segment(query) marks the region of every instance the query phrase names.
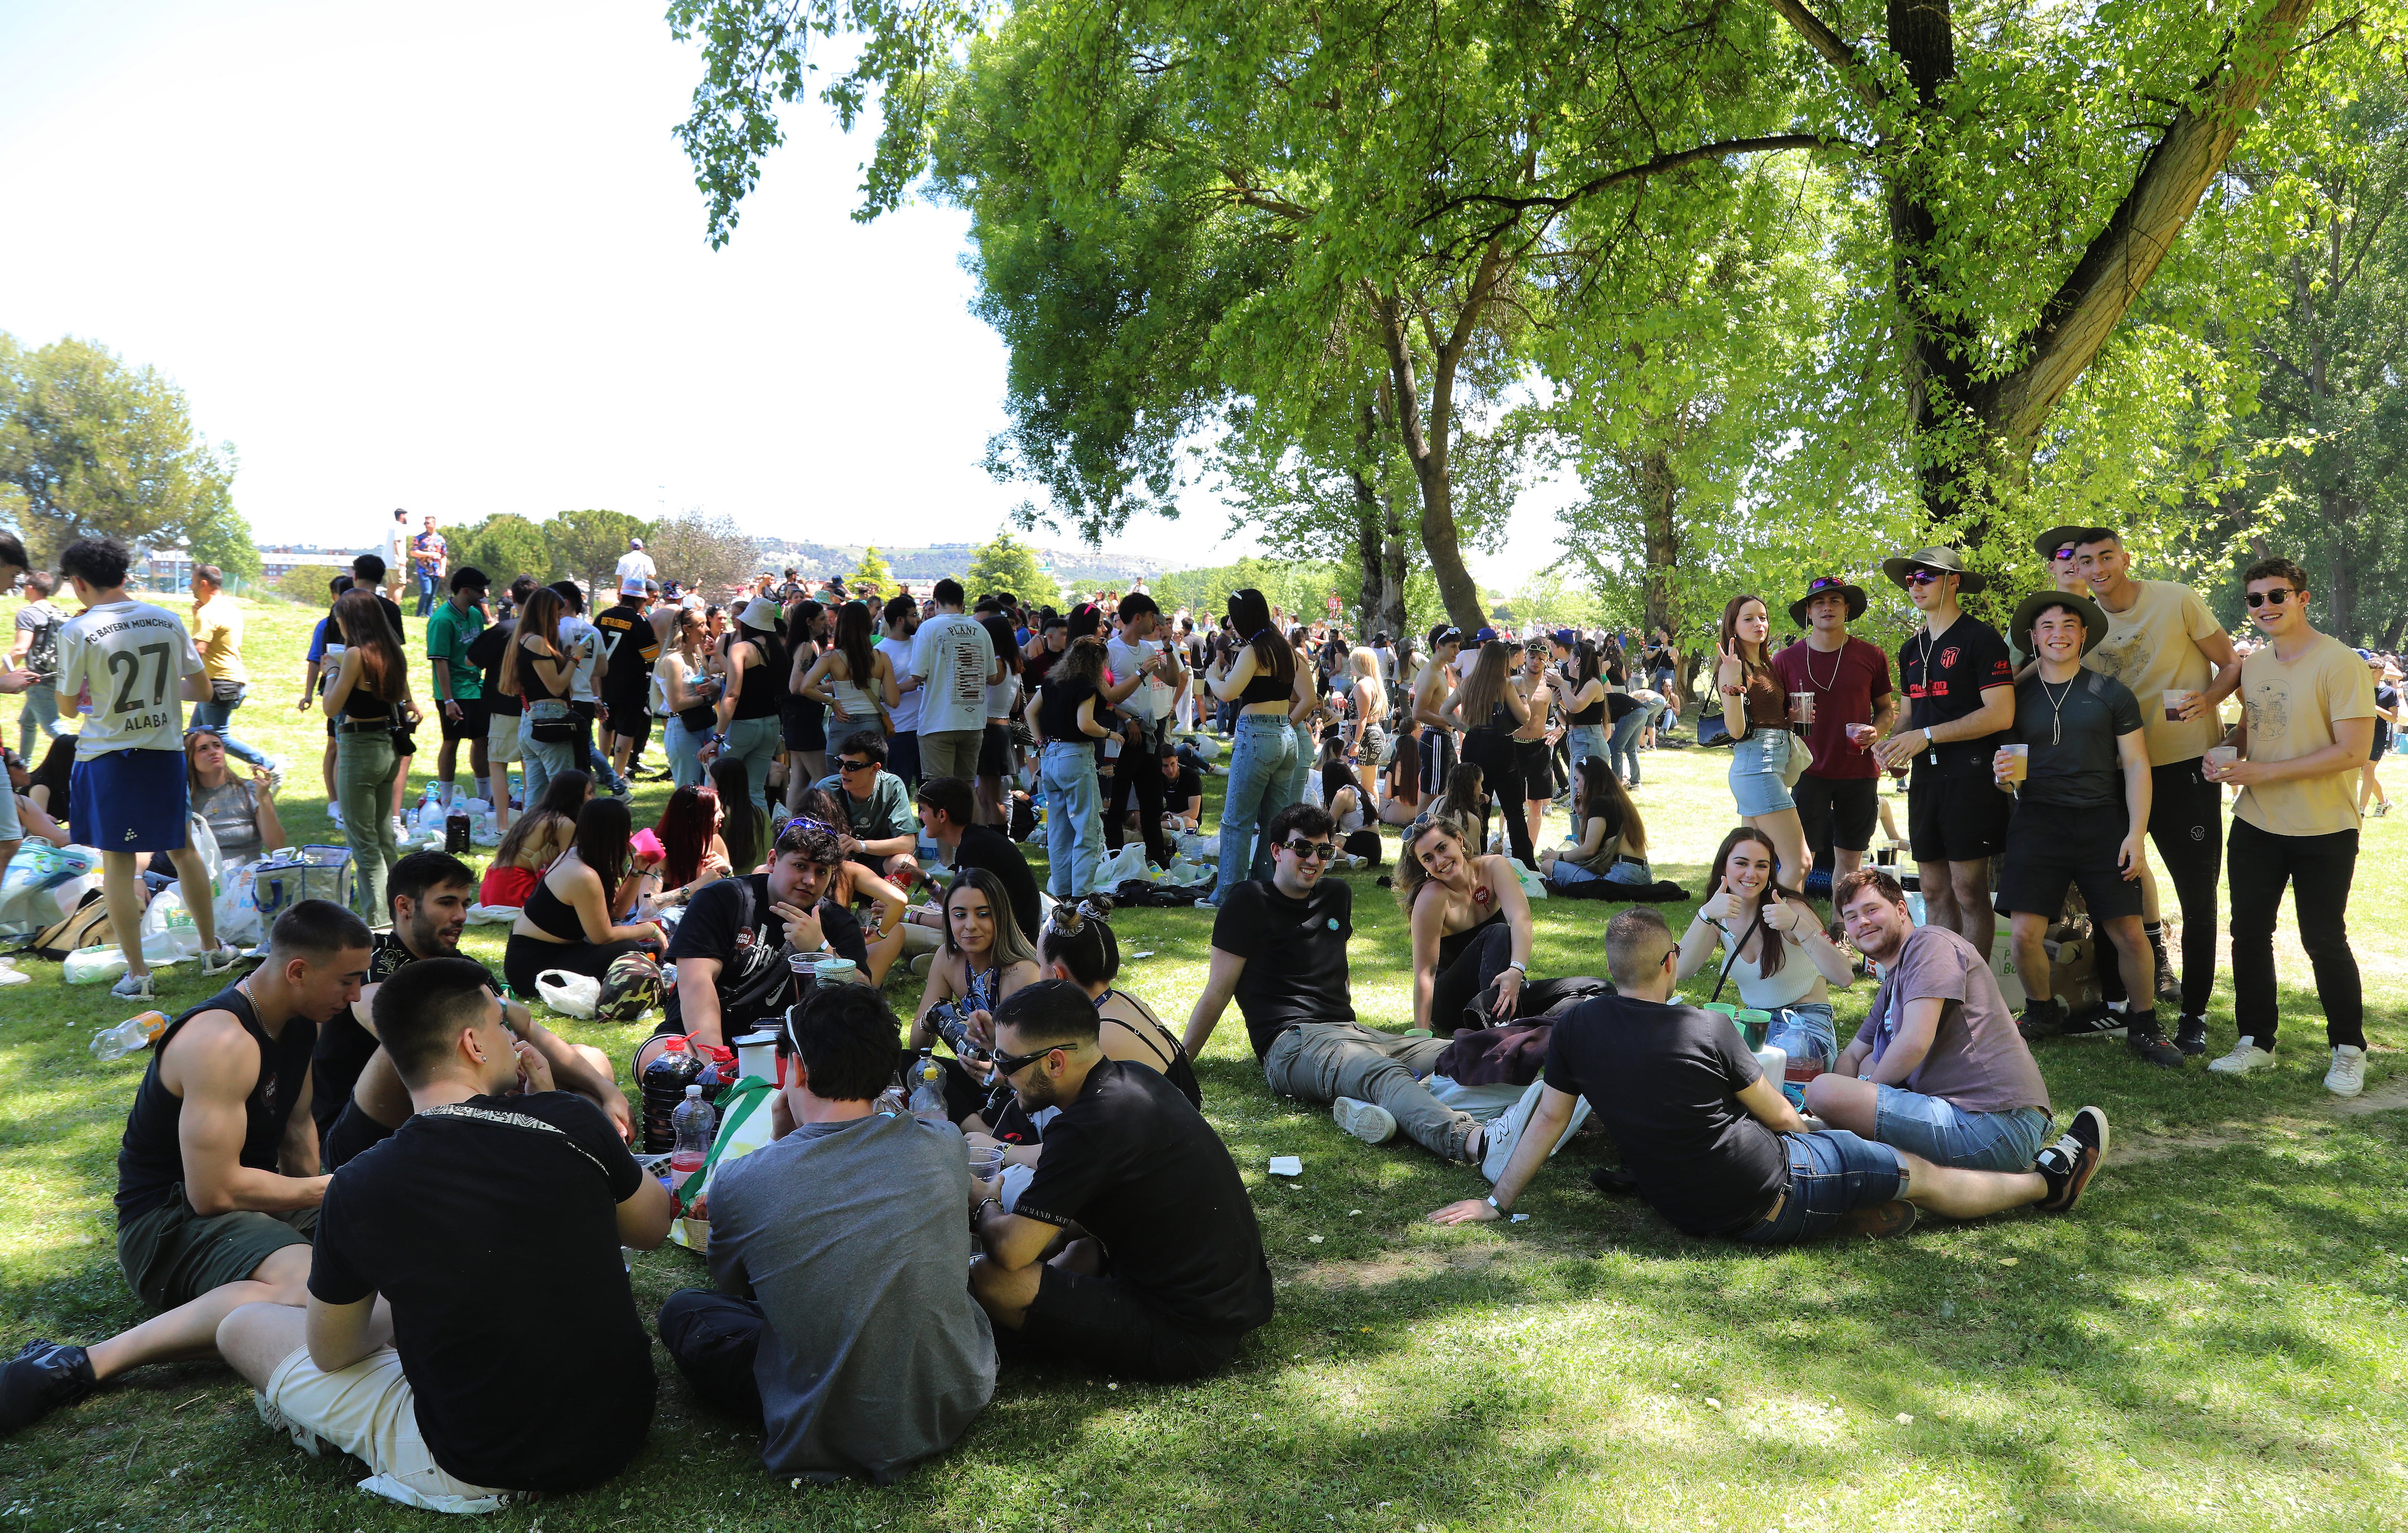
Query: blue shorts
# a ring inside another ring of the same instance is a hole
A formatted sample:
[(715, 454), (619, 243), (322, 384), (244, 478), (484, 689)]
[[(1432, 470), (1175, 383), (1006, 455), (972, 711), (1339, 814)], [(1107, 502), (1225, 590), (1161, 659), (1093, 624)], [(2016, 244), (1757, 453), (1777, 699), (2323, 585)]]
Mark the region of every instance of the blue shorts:
[(136, 749), (113, 752), (74, 763), (69, 792), (74, 814), (72, 828), (79, 842), (105, 852), (178, 852), (187, 845), (188, 792), (184, 752)]
[(1734, 1236), (1744, 1242), (1776, 1244), (1815, 1239), (1828, 1234), (1842, 1216), (1854, 1210), (1889, 1202), (1899, 1196), (1903, 1178), (1896, 1151), (1842, 1129), (1780, 1136), (1789, 1161), (1789, 1184), (1772, 1213)]
[(2029, 1170), (2052, 1124), (2050, 1112), (2036, 1107), (1987, 1113), (1964, 1111), (1945, 1099), (1883, 1084), (1877, 1086), (1876, 1136), (1883, 1142), (1946, 1167), (1969, 1169), (2016, 1172)]

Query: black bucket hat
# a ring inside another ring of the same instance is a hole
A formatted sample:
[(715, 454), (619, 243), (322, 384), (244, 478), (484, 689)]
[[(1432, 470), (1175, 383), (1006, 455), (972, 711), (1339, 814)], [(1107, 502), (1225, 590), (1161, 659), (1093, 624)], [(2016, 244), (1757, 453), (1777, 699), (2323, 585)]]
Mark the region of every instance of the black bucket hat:
[(2010, 623), (2010, 637), (2022, 654), (2036, 655), (2030, 631), (2041, 613), (2051, 607), (2064, 607), (2078, 613), (2085, 624), (2084, 654), (2087, 654), (2101, 643), (2111, 628), (2108, 618), (2093, 600), (2076, 594), (2049, 590), (2030, 593), (2018, 603)]
[(1835, 593), (1844, 595), (1847, 603), (1847, 620), (1852, 623), (1861, 618), (1868, 609), (1868, 596), (1862, 588), (1837, 575), (1818, 576), (1810, 580), (1805, 595), (1789, 605), (1788, 610), (1794, 623), (1801, 629), (1808, 625), (1807, 614), (1810, 604), (1818, 596)]

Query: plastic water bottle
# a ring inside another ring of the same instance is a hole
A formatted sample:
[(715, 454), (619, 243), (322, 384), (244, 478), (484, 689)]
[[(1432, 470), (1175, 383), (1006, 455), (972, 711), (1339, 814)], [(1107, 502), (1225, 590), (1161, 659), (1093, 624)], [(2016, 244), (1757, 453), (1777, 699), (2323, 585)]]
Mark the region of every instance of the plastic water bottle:
[(922, 1121), (936, 1124), (950, 1124), (942, 1081), (942, 1068), (930, 1055), (929, 1051), (923, 1049), (913, 1067), (913, 1082), (909, 1104), (911, 1114)]
[(685, 1098), (672, 1113), (675, 1139), (670, 1159), (673, 1190), (681, 1189), (686, 1180), (705, 1168), (715, 1138), (718, 1115), (714, 1107), (703, 1098), (703, 1089), (698, 1083), (686, 1086)]
[(111, 1027), (95, 1031), (90, 1045), (93, 1054), (102, 1063), (113, 1062), (150, 1047), (165, 1031), (170, 1020), (165, 1012), (150, 1010)]

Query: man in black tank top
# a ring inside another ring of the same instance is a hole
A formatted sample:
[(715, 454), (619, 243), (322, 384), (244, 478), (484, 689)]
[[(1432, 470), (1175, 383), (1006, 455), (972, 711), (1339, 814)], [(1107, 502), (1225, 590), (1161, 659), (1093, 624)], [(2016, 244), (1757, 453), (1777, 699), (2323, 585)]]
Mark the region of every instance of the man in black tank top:
[(130, 1110), (119, 1161), (118, 1254), (127, 1279), (147, 1304), (165, 1312), (89, 1349), (36, 1340), (0, 1370), (0, 1436), (7, 1435), (132, 1367), (215, 1354), (218, 1326), (236, 1307), (259, 1301), (302, 1306), (310, 1265), (309, 1235), (329, 1178), (319, 1173), (317, 1137), (309, 1110), (309, 1063), (320, 1023), (357, 998), (369, 964), (369, 932), (356, 915), (331, 902), (308, 899), (279, 917), (270, 935), (270, 958), (248, 978), (173, 1021), (157, 1042)]

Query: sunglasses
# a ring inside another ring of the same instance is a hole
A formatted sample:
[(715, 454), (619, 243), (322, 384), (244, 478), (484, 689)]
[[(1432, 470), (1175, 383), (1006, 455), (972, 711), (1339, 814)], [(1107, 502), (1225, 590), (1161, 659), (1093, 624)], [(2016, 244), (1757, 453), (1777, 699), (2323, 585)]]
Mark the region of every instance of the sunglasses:
[(1944, 572), (1925, 568), (1916, 568), (1909, 571), (1906, 577), (1907, 583), (1914, 585), (1926, 585), (1938, 583), (1943, 577)]
[(2077, 549), (2071, 544), (2057, 549), (2052, 557), (2057, 562), (2072, 562), (2077, 556)]
[(877, 765), (870, 761), (858, 761), (839, 758), (838, 764), (842, 771), (850, 773), (864, 770), (871, 769)]
[(797, 829), (824, 832), (832, 835), (840, 834), (837, 827), (817, 819), (806, 816), (796, 816), (786, 822), (781, 828), (780, 835)]
[(1807, 594), (1811, 596), (1817, 593), (1840, 587), (1845, 583), (1842, 578), (1828, 576), (1816, 578), (1811, 580), (1807, 588)]
[(1335, 854), (1338, 849), (1333, 843), (1326, 841), (1299, 840), (1279, 843), (1301, 861), (1326, 861)]
[(2248, 606), (2253, 609), (2265, 605), (2281, 606), (2290, 598), (2292, 592), (2287, 588), (2280, 588), (2270, 591), (2248, 593), (2246, 598)]
[(992, 1063), (1000, 1076), (1009, 1076), (1014, 1074), (1033, 1063), (1058, 1050), (1075, 1049), (1075, 1044), (1056, 1043), (1025, 1054), (1014, 1055), (998, 1052), (992, 1054)]

